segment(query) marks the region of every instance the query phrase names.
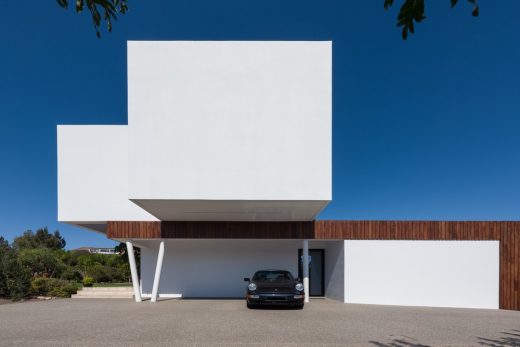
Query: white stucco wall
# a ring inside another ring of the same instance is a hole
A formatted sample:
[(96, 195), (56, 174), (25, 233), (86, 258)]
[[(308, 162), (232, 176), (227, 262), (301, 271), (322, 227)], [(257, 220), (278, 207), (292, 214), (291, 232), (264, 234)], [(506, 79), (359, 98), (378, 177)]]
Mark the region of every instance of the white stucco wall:
[(324, 242), (325, 246), (325, 295), (327, 298), (344, 301), (345, 297), (345, 278), (344, 241), (332, 241)]
[[(250, 213), (249, 220), (291, 220), (291, 201), (318, 201), (303, 219), (311, 220), (331, 198), (331, 154), (332, 42), (197, 41), (143, 42), (129, 41), (128, 46), (128, 103), (130, 138), (129, 176), (130, 180), (129, 197), (159, 217), (172, 220), (199, 220), (197, 214), (219, 211), (229, 220), (242, 220), (238, 214)], [(218, 210), (219, 206), (182, 205), (183, 201), (217, 201), (226, 211)], [(274, 201), (271, 206), (255, 208), (256, 201)], [(253, 201), (252, 206), (233, 205), (228, 201)], [(173, 209), (164, 203), (173, 200), (181, 201)], [(184, 208), (189, 210), (184, 216), (175, 215)], [(278, 208), (285, 214), (280, 218), (274, 214)], [(275, 201), (288, 201), (279, 208)]]
[(345, 302), (374, 304), (478, 308), (498, 308), (499, 302), (499, 241), (345, 241)]
[(61, 125), (57, 127), (58, 157), (58, 221), (69, 222), (85, 225), (94, 224), (101, 229), (104, 222), (109, 220), (148, 221), (157, 219), (128, 200), (128, 139), (127, 126), (121, 125), (83, 125), (79, 126), (71, 125)]

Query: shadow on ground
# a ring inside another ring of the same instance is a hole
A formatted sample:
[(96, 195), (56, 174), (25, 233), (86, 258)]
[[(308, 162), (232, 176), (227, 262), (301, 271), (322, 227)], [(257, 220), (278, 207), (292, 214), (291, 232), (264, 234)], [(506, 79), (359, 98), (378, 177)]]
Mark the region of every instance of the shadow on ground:
[[(508, 332), (502, 332), (500, 337), (493, 338), (477, 337), (479, 345), (483, 346), (494, 347), (520, 347), (520, 330), (513, 329)], [(415, 342), (410, 340), (410, 338), (403, 337), (401, 338), (395, 338), (388, 342), (368, 341), (373, 345), (379, 347), (430, 347), (433, 345), (428, 345)]]
[(483, 346), (496, 347), (502, 347), (506, 346), (507, 347), (520, 346), (520, 330), (513, 329), (508, 332), (501, 332), (502, 336), (498, 338), (490, 338), (478, 337), (478, 343)]
[(407, 340), (409, 339), (405, 338), (395, 338), (388, 342), (369, 341), (369, 343), (373, 344), (374, 346), (381, 347), (432, 347), (429, 345), (421, 344), (416, 342), (408, 341)]

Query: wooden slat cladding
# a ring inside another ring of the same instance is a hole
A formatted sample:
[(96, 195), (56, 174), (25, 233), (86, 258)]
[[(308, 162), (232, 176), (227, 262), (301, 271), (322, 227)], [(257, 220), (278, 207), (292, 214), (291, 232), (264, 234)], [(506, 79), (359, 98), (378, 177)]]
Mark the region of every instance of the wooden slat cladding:
[(107, 224), (107, 237), (113, 239), (139, 238), (150, 239), (157, 238), (161, 238), (161, 222), (137, 222), (115, 221), (108, 221)]
[(312, 222), (107, 222), (107, 237), (114, 239), (146, 239), (169, 238), (212, 239), (312, 239), (325, 240), (330, 239), (347, 240), (500, 240), (500, 300), (499, 307), (503, 309), (520, 310), (520, 222), (433, 221), (360, 221), (324, 220)]
[(162, 232), (164, 238), (204, 238), (211, 239), (215, 238), (222, 239), (297, 239), (312, 238), (314, 230), (314, 222), (163, 222), (163, 228)]
[(512, 227), (501, 231), (500, 254), (500, 308), (515, 310), (520, 310), (520, 231), (518, 227)]
[(315, 221), (315, 230), (314, 234), (316, 239), (339, 239), (362, 240), (500, 240), (502, 236), (502, 231), (514, 228), (520, 232), (520, 222), (476, 222), (470, 221), (466, 222), (452, 221), (353, 221), (333, 220)]
[(314, 222), (174, 222), (108, 222), (107, 229), (107, 237), (112, 238), (131, 238), (138, 239), (161, 238), (215, 239), (295, 239), (314, 238)]

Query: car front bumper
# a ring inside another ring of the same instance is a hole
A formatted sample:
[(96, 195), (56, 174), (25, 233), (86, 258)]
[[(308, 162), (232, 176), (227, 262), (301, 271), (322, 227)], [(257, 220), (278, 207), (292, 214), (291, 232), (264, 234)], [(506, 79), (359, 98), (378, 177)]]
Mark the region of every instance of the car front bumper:
[(304, 303), (304, 293), (247, 293), (246, 298), (248, 303), (254, 305), (262, 305), (260, 304), (269, 305), (300, 305)]

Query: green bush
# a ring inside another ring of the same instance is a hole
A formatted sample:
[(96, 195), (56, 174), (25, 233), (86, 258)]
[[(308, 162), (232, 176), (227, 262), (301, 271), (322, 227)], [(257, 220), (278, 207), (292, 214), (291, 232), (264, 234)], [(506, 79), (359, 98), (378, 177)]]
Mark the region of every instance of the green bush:
[(67, 282), (53, 288), (48, 294), (50, 296), (55, 297), (70, 298), (72, 294), (76, 294), (78, 289), (77, 285), (71, 282)]
[(0, 251), (0, 296), (8, 297), (14, 300), (20, 300), (27, 296), (30, 288), (30, 270), (24, 266), (24, 265), (20, 260), (16, 251), (7, 247), (3, 247)]
[(83, 276), (81, 272), (77, 269), (72, 268), (68, 268), (62, 273), (61, 278), (61, 279), (66, 280), (77, 282), (82, 282), (83, 278)]
[(88, 276), (83, 278), (83, 286), (88, 287), (92, 287), (95, 281), (94, 278), (90, 277), (89, 278)]
[(36, 277), (31, 281), (30, 294), (34, 296), (46, 295), (48, 293), (49, 289), (48, 290), (49, 285), (48, 283), (50, 279), (45, 277)]
[(96, 264), (87, 270), (88, 276), (94, 278), (95, 282), (98, 283), (123, 282), (125, 282), (128, 278), (126, 268), (125, 266), (121, 267), (112, 267), (112, 266)]
[(77, 292), (78, 286), (76, 283), (64, 280), (54, 278), (40, 277), (35, 277), (31, 282), (31, 288), (30, 293), (35, 296), (42, 296), (65, 297), (69, 297)]

